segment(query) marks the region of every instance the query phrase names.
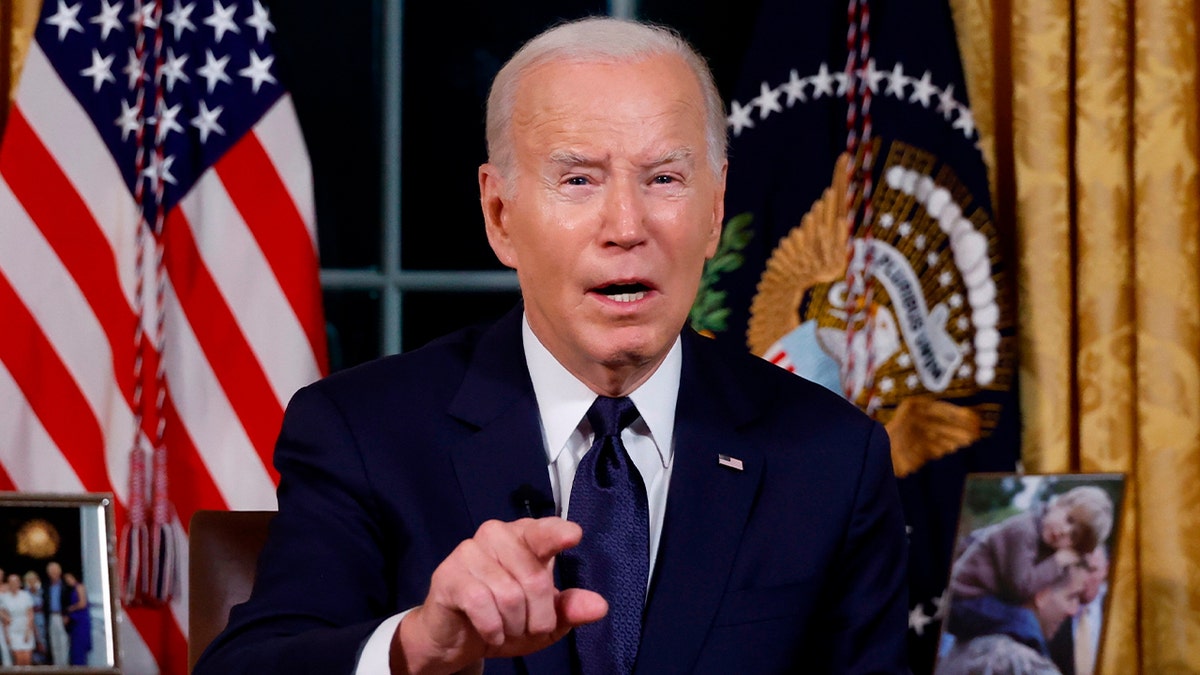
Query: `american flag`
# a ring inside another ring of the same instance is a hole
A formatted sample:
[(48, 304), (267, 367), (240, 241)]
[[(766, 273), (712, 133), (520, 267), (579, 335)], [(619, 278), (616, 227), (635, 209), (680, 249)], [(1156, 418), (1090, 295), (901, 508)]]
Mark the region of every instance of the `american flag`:
[[(0, 489), (42, 492), (114, 492), (119, 532), (159, 516), (178, 543), (177, 560), (186, 560), (185, 527), (196, 509), (274, 509), (277, 477), (269, 461), (285, 404), (294, 391), (327, 371), (309, 162), (290, 98), (278, 80), (269, 40), (276, 29), (260, 0), (117, 0), (45, 0), (0, 149)], [(183, 673), (186, 667), (187, 591), (183, 584), (166, 604), (130, 606), (119, 637), (125, 673)], [(170, 592), (170, 579), (150, 589)]]

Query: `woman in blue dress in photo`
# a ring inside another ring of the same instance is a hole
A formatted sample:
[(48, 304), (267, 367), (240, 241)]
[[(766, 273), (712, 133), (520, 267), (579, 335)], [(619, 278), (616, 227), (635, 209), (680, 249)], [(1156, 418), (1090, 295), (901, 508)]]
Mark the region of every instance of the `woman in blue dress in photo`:
[(70, 665), (86, 665), (89, 652), (92, 646), (92, 636), (89, 606), (85, 585), (76, 578), (74, 574), (68, 572), (63, 574), (63, 581), (69, 590), (69, 605), (64, 609), (66, 626), (70, 641), (69, 658)]

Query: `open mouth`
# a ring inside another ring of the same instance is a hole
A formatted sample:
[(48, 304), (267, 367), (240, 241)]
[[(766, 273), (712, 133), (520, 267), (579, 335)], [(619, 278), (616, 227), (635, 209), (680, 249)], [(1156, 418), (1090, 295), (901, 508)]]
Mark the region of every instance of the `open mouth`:
[(651, 289), (643, 283), (629, 283), (627, 284), (612, 284), (594, 289), (594, 292), (601, 294), (613, 301), (623, 303), (630, 303), (638, 301), (646, 297), (646, 296)]

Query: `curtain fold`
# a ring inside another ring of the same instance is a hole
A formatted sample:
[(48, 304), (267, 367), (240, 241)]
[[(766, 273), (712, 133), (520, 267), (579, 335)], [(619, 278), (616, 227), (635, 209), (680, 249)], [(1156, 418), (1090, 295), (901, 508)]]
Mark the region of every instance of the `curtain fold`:
[[(985, 141), (994, 140), (994, 184), (1012, 180), (1011, 204), (1001, 199), (996, 211), (1009, 214), (1018, 240), (1019, 341), (1024, 464), (1030, 472), (1121, 471), (1129, 476), (1100, 673), (1200, 673), (1200, 527), (1200, 180), (1200, 121), (1196, 29), (1200, 9), (1193, 1), (1031, 0), (951, 0), (962, 44), (992, 44), (990, 64), (969, 57), (981, 49), (963, 49), (968, 78), (989, 80), (989, 86), (971, 86), (974, 107), (990, 109), (988, 115), (977, 114)], [(1011, 134), (997, 133), (991, 124), (1002, 125), (1011, 113)]]
[(1133, 96), (1134, 274), (1137, 453), (1134, 465), (1139, 486), (1139, 564), (1142, 666), (1146, 672), (1200, 673), (1200, 544), (1200, 247), (1200, 185), (1197, 181), (1197, 164), (1200, 157), (1195, 2), (1135, 3)]

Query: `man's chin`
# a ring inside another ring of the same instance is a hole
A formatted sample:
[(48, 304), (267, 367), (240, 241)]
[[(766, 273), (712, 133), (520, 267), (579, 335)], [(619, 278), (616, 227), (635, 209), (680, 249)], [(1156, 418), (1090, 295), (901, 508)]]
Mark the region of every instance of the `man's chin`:
[(657, 342), (644, 341), (621, 343), (616, 342), (608, 344), (597, 361), (602, 366), (614, 372), (622, 371), (627, 372), (643, 370), (653, 370), (663, 360), (673, 344), (673, 341)]

